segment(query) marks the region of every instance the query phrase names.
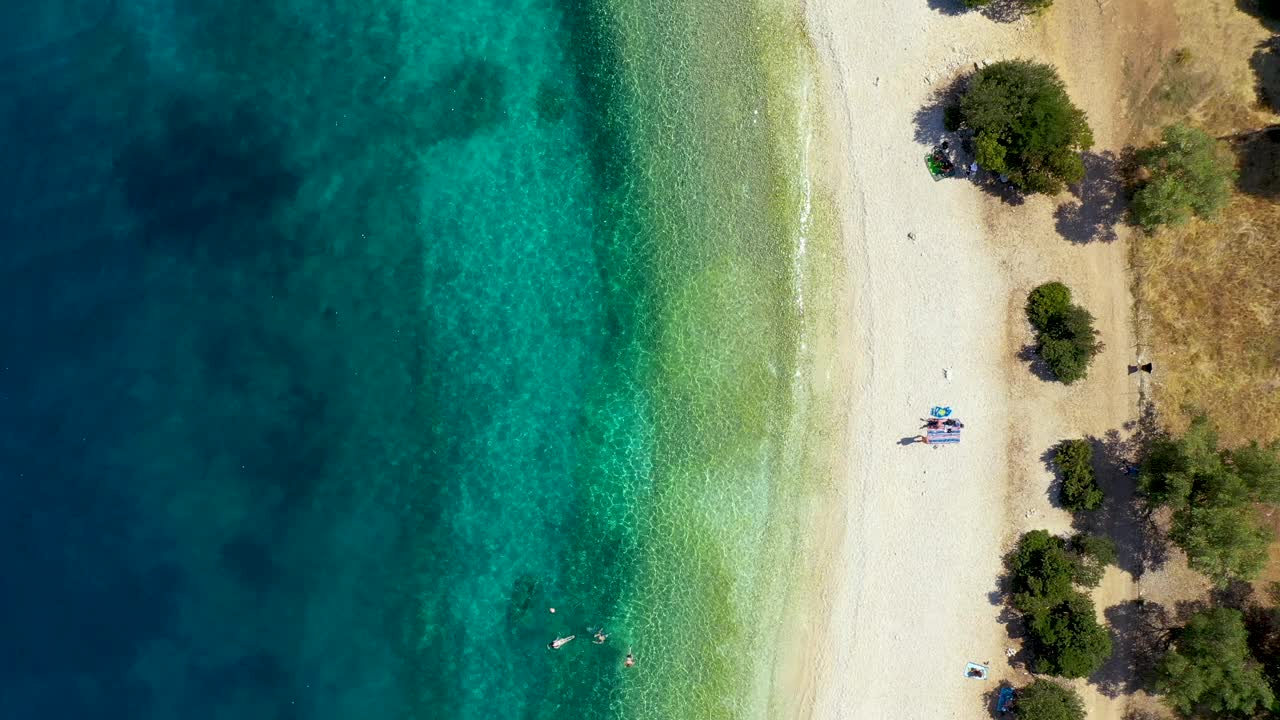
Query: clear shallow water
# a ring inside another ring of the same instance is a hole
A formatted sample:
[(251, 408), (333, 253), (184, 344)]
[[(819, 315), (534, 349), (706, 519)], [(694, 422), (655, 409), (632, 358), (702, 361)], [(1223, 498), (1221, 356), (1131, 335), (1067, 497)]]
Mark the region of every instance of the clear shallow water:
[[(9, 51), (0, 63), (0, 155), (11, 170), (0, 182), (3, 369), (0, 374), (0, 480), (9, 499), (0, 509), (12, 590), (0, 598), (12, 645), (0, 693), (12, 717), (244, 718), (743, 717), (761, 715), (774, 632), (801, 544), (792, 521), (815, 495), (822, 449), (801, 440), (822, 418), (804, 338), (826, 332), (820, 309), (833, 280), (812, 269), (825, 247), (817, 236), (798, 257), (805, 195), (800, 158), (803, 124), (796, 90), (804, 60), (796, 17), (726, 4), (537, 3), (3, 0), (0, 19)], [(585, 627), (604, 623), (613, 636), (603, 648), (587, 642)], [(581, 638), (555, 654), (544, 643), (570, 631)], [(641, 658), (639, 669), (620, 668), (628, 646)]]

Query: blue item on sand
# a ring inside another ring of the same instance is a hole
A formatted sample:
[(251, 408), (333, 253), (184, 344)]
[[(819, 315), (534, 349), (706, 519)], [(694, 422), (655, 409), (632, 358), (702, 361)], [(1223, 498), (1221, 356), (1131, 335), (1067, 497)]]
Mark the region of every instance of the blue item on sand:
[(932, 417), (939, 418), (944, 418), (949, 417), (952, 413), (952, 409), (948, 406), (936, 406), (931, 409), (930, 414)]
[(999, 713), (1006, 713), (1011, 709), (1015, 698), (1015, 691), (1013, 687), (1006, 686), (1001, 688), (998, 695), (996, 708)]

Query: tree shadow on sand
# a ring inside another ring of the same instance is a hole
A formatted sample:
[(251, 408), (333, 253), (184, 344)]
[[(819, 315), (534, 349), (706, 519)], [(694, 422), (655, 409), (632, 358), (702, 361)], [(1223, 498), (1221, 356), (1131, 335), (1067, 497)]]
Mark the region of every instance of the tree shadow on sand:
[(960, 98), (967, 87), (970, 76), (967, 72), (952, 79), (932, 92), (926, 102), (914, 115), (914, 137), (916, 141), (931, 147), (935, 146), (946, 140), (954, 141), (958, 139), (956, 132), (948, 131), (945, 126), (945, 114), (947, 108), (957, 106)]
[(1175, 623), (1164, 606), (1140, 598), (1123, 602), (1105, 610), (1104, 614), (1113, 639), (1113, 654), (1089, 679), (1104, 696), (1114, 698), (1141, 690), (1147, 684), (1159, 660), (1167, 648)]
[(1250, 64), (1256, 76), (1255, 90), (1259, 101), (1274, 111), (1280, 112), (1280, 35), (1275, 35), (1257, 45), (1250, 59)]
[(926, 0), (928, 7), (938, 13), (950, 16), (958, 16), (968, 13), (978, 13), (995, 22), (1009, 23), (1016, 21), (1031, 13), (1021, 0), (994, 0), (987, 5), (977, 8), (967, 7), (962, 0)]
[(1236, 186), (1242, 192), (1252, 196), (1274, 201), (1280, 198), (1280, 125), (1275, 125), (1229, 138), (1232, 148), (1237, 155), (1239, 170)]
[(1056, 228), (1060, 235), (1075, 244), (1086, 244), (1092, 242), (1114, 242), (1118, 236), (1115, 228), (1123, 221), (1126, 208), (1121, 177), (1118, 169), (1123, 163), (1114, 152), (1105, 151), (1101, 153), (1086, 152), (1083, 156), (1085, 176), (1082, 182), (1069, 188), (1075, 199), (1062, 204), (1055, 210)]
[(1118, 567), (1138, 580), (1145, 572), (1162, 568), (1168, 562), (1168, 543), (1163, 529), (1155, 522), (1153, 510), (1137, 491), (1137, 463), (1144, 454), (1154, 434), (1141, 421), (1131, 428), (1135, 431), (1125, 439), (1118, 430), (1110, 430), (1102, 437), (1090, 436), (1086, 438), (1093, 448), (1093, 466), (1096, 478), (1104, 493), (1103, 505), (1095, 511), (1075, 514), (1072, 527), (1079, 532), (1110, 537), (1116, 545)]
[(1280, 32), (1280, 18), (1269, 17), (1261, 11), (1259, 0), (1236, 0), (1236, 6), (1242, 12), (1255, 17), (1267, 28), (1274, 32)]
[(1030, 371), (1037, 378), (1045, 382), (1059, 382), (1056, 376), (1037, 352), (1037, 346), (1033, 341), (1024, 345), (1014, 357), (1027, 364)]

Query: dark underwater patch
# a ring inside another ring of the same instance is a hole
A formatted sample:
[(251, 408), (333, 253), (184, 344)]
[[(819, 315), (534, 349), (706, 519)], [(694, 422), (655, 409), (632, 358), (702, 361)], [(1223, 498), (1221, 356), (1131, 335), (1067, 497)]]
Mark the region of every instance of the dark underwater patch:
[(259, 256), (267, 259), (271, 267), (281, 271), (297, 260), (302, 251), (277, 230), (275, 214), (296, 197), (302, 178), (289, 163), (281, 129), (273, 127), (249, 107), (227, 110), (188, 97), (172, 100), (160, 118), (161, 125), (135, 138), (116, 159), (115, 168), (121, 181), (124, 200), (136, 218), (148, 249), (170, 252), (188, 260), (200, 259), (221, 265), (245, 263)]

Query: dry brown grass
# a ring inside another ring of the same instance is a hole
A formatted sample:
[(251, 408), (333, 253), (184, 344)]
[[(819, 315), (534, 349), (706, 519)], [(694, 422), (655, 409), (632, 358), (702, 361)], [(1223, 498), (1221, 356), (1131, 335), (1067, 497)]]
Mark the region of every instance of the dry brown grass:
[(1185, 409), (1193, 407), (1207, 411), (1220, 427), (1225, 444), (1232, 445), (1249, 439), (1280, 439), (1280, 204), (1240, 194), (1215, 222), (1194, 222), (1183, 228), (1163, 231), (1135, 242), (1135, 269), (1139, 299), (1146, 324), (1146, 341), (1158, 367), (1153, 377), (1156, 403), (1171, 430), (1182, 430), (1188, 417)]
[[(1191, 407), (1208, 412), (1221, 429), (1225, 445), (1252, 440), (1280, 439), (1280, 206), (1270, 200), (1280, 188), (1259, 186), (1257, 163), (1244, 162), (1244, 184), (1253, 194), (1239, 193), (1218, 218), (1138, 237), (1133, 244), (1133, 269), (1145, 344), (1157, 367), (1153, 379), (1154, 400), (1169, 430), (1185, 429)], [(1135, 128), (1134, 141), (1148, 141), (1169, 121), (1190, 121), (1221, 137), (1274, 123), (1278, 119), (1257, 101), (1256, 80), (1250, 62), (1255, 46), (1270, 34), (1254, 19), (1237, 10), (1233, 0), (1175, 0), (1179, 21), (1179, 43), (1194, 50), (1166, 52), (1157, 74), (1135, 91), (1131, 104), (1142, 127)], [(1269, 147), (1265, 138), (1237, 146), (1237, 151), (1246, 159)]]

